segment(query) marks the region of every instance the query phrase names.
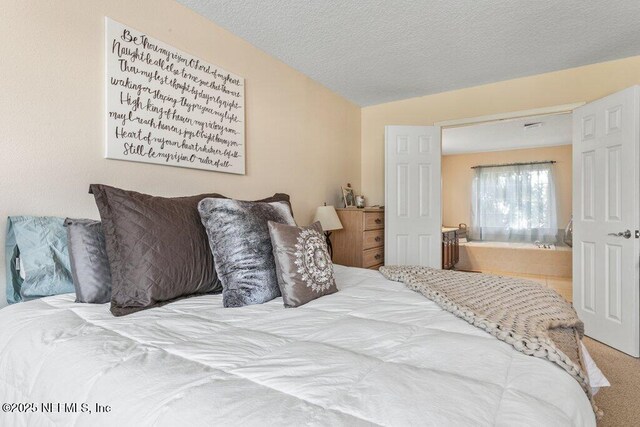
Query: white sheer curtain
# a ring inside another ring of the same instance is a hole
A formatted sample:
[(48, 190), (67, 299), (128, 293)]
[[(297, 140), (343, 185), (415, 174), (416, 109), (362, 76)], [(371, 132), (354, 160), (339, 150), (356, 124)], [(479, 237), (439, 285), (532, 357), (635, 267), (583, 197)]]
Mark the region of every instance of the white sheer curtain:
[(511, 165), (476, 168), (472, 186), (472, 204), (470, 238), (477, 240), (533, 242), (555, 243), (557, 239), (557, 218), (553, 166), (550, 162), (539, 164)]

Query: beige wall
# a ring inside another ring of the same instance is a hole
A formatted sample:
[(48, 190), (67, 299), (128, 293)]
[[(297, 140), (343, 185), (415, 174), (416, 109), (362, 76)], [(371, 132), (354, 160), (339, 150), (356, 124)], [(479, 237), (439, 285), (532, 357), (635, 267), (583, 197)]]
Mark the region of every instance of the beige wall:
[[(214, 191), (240, 198), (260, 197), (279, 191), (291, 193), (296, 217), (302, 224), (310, 221), (314, 207), (323, 202), (338, 203), (340, 185), (350, 181), (358, 193), (366, 194), (368, 204), (383, 203), (383, 137), (386, 124), (428, 125), (440, 121), (592, 100), (640, 82), (640, 56), (632, 58), (368, 107), (361, 110), (341, 97), (172, 0), (70, 0), (51, 2), (32, 0), (4, 0), (0, 20), (0, 228), (4, 229), (6, 216), (20, 214), (98, 217), (92, 197), (87, 194), (88, 183), (99, 182), (159, 195), (180, 195)], [(247, 176), (243, 176), (104, 159), (104, 19), (105, 15), (246, 78), (246, 118)], [(4, 263), (0, 264), (0, 277), (4, 277)], [(0, 247), (4, 242), (4, 233), (0, 231)]]
[(630, 58), (480, 86), (362, 108), (362, 192), (371, 204), (384, 203), (384, 125), (430, 125), (436, 122), (538, 108), (594, 100), (627, 87), (640, 83), (640, 56)]
[(460, 154), (442, 156), (442, 196), (443, 224), (447, 225), (470, 224), (471, 196), (471, 187), (474, 173), (471, 167), (476, 165), (553, 160), (557, 162), (554, 166), (558, 215), (558, 228), (564, 228), (570, 219), (572, 204), (572, 145), (563, 145), (563, 146), (490, 152)]
[[(360, 108), (172, 0), (80, 0), (44, 1), (4, 0), (0, 16), (0, 239), (0, 247), (4, 247), (5, 218), (9, 215), (27, 214), (97, 218), (93, 197), (87, 193), (89, 183), (104, 183), (153, 194), (173, 196), (215, 191), (239, 198), (251, 199), (282, 192), (291, 193), (296, 219), (308, 224), (317, 205), (337, 202), (341, 185), (348, 182), (360, 189)], [(104, 159), (104, 19), (105, 15), (246, 78), (246, 120), (247, 176)], [(0, 267), (0, 283), (4, 283), (4, 261)]]

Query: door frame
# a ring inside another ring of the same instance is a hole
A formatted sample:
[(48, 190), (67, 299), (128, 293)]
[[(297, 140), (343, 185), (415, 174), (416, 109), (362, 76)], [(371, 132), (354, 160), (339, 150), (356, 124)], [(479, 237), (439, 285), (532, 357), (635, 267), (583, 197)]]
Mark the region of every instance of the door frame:
[[(441, 144), (443, 141), (443, 130), (447, 128), (451, 128), (475, 125), (486, 123), (508, 121), (525, 117), (564, 114), (572, 113), (577, 108), (587, 104), (586, 101), (547, 107), (494, 114), (490, 115), (472, 117), (435, 122), (433, 125), (441, 127)], [(442, 193), (441, 191), (441, 210), (442, 208)], [(572, 194), (574, 190), (572, 187)]]
[[(484, 124), (502, 122), (520, 119), (526, 117), (565, 114), (571, 114), (573, 110), (586, 104), (586, 101), (571, 103), (525, 110), (521, 110), (509, 112), (498, 113), (490, 115), (479, 116), (435, 122), (433, 126), (440, 126), (440, 143), (443, 144), (443, 132), (445, 129)], [(441, 189), (441, 198), (440, 202), (441, 212), (441, 219), (443, 206), (442, 201), (442, 195), (444, 194)], [(441, 187), (442, 185), (442, 169), (441, 171)], [(442, 147), (441, 149), (441, 158), (442, 156)]]
[[(438, 126), (440, 129), (440, 143), (442, 146), (443, 138), (443, 133), (444, 129), (457, 127), (468, 126), (485, 123), (508, 121), (525, 117), (564, 114), (572, 113), (574, 109), (586, 104), (586, 101), (578, 102), (553, 106), (537, 108), (533, 109), (499, 113), (488, 115), (449, 120), (436, 122), (430, 125), (418, 125), (421, 126)], [(442, 223), (442, 187), (440, 193), (440, 217)], [(386, 188), (386, 182), (387, 166), (385, 161), (385, 206), (387, 201)], [(385, 159), (386, 157), (386, 132), (385, 130)], [(442, 170), (440, 176), (440, 186), (442, 186)], [(440, 156), (442, 157), (442, 147)]]
[(574, 103), (532, 109), (501, 113), (489, 115), (479, 116), (435, 122), (432, 126), (439, 126), (441, 129), (474, 125), (484, 123), (496, 122), (512, 120), (532, 116), (537, 116), (561, 114), (571, 113), (575, 109), (586, 104), (586, 102), (578, 102)]

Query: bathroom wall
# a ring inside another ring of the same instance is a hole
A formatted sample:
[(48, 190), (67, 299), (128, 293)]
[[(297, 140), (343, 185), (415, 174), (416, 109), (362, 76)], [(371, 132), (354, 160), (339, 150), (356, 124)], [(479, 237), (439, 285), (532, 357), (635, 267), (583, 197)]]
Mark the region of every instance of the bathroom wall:
[(471, 187), (474, 174), (471, 167), (476, 165), (553, 160), (557, 162), (554, 167), (556, 186), (556, 199), (558, 211), (558, 229), (564, 229), (570, 218), (572, 210), (572, 145), (567, 145), (550, 147), (490, 152), (470, 153), (442, 156), (442, 215), (444, 225), (456, 226), (461, 223), (470, 224), (471, 202)]

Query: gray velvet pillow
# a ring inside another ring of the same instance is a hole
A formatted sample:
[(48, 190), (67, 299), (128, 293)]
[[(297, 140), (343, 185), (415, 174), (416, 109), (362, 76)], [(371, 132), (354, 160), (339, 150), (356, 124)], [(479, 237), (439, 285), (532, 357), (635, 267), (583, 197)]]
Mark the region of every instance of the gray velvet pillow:
[(198, 209), (204, 226), (206, 230), (213, 255), (216, 271), (223, 287), (223, 303), (225, 307), (239, 307), (247, 305), (263, 303), (280, 296), (268, 227), (268, 221), (273, 221), (278, 223), (295, 224), (288, 204), (284, 202), (247, 202), (227, 199), (207, 198), (199, 202)]
[(74, 219), (66, 218), (65, 225), (67, 232), (71, 271), (76, 292), (76, 302), (85, 303), (106, 303), (111, 301), (111, 275), (103, 230), (100, 221), (88, 219)]
[(333, 265), (329, 255), (325, 237), (320, 222), (316, 222), (308, 227), (299, 227), (271, 222), (268, 223), (275, 261), (279, 287), (286, 307), (297, 307), (322, 296), (337, 292), (333, 269)]
[(98, 184), (92, 184), (89, 189), (94, 195), (101, 219), (112, 279), (111, 311), (116, 317), (163, 305), (180, 298), (211, 293), (221, 290), (216, 276), (211, 253), (197, 209), (197, 204), (206, 197), (219, 197), (216, 193), (176, 198), (158, 197)]

